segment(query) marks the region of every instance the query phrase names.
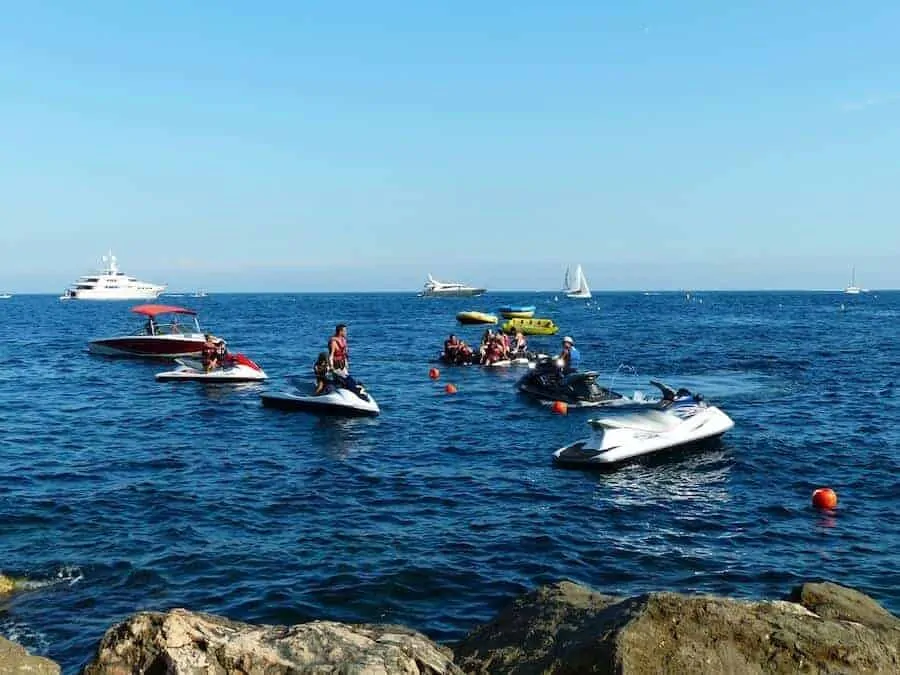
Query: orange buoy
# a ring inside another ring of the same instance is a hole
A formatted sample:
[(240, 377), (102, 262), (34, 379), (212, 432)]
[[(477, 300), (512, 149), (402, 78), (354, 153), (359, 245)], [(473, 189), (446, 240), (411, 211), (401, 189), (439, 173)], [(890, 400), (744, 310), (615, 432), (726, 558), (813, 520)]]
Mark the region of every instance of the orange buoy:
[(447, 384), (445, 387), (445, 392), (448, 394), (453, 394), (457, 393), (457, 388), (455, 385), (451, 384)]
[(831, 488), (819, 488), (814, 491), (812, 495), (812, 503), (814, 507), (827, 510), (834, 509), (837, 505), (837, 501), (838, 501), (836, 493)]
[(568, 410), (568, 404), (562, 401), (555, 401), (552, 405), (552, 410), (555, 414), (566, 415)]
[(440, 371), (436, 368), (432, 367), (429, 371), (429, 377), (432, 379), (438, 379), (440, 375)]

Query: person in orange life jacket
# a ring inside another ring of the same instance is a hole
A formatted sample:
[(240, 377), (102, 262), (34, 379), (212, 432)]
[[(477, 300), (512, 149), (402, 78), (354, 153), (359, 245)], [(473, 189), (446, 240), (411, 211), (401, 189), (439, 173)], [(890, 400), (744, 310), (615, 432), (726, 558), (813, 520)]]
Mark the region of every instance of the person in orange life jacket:
[(329, 339), (328, 348), (328, 364), (330, 369), (336, 374), (345, 378), (349, 376), (349, 351), (346, 336), (348, 327), (344, 324), (337, 324), (334, 335)]
[(448, 338), (444, 343), (444, 357), (447, 362), (454, 362), (458, 359), (458, 354), (461, 344), (458, 338), (454, 334), (450, 334)]
[(561, 353), (557, 357), (557, 361), (561, 363), (560, 367), (563, 375), (567, 375), (577, 370), (580, 363), (580, 352), (575, 348), (573, 338), (566, 336), (563, 339), (563, 344)]

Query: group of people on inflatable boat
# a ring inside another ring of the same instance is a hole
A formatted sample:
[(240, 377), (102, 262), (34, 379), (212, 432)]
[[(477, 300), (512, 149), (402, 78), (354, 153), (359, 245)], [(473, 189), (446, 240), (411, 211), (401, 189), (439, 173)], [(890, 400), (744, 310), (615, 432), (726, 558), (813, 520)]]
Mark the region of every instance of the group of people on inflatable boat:
[(501, 361), (528, 357), (528, 346), (524, 334), (518, 331), (513, 339), (508, 335), (499, 331), (489, 329), (484, 332), (479, 348), (475, 350), (464, 341), (459, 339), (455, 334), (450, 334), (445, 342), (441, 360), (452, 365), (465, 365), (469, 364), (488, 365)]

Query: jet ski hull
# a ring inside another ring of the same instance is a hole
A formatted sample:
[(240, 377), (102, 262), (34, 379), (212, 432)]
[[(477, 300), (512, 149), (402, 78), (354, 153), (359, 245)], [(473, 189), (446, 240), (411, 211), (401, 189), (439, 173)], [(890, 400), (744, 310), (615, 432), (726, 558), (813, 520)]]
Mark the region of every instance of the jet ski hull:
[(646, 411), (627, 416), (589, 421), (595, 430), (591, 437), (577, 441), (554, 452), (553, 459), (555, 464), (572, 468), (609, 470), (640, 458), (714, 441), (734, 426), (733, 421), (716, 406), (694, 406), (694, 411), (662, 410)]
[(367, 394), (367, 400), (346, 389), (337, 389), (325, 394), (315, 395), (303, 395), (286, 392), (276, 393), (268, 393), (261, 396), (263, 406), (283, 410), (308, 412), (321, 415), (357, 417), (368, 416), (376, 416), (380, 414), (380, 409), (373, 397)]
[(217, 368), (208, 372), (204, 370), (201, 362), (191, 359), (176, 359), (180, 366), (174, 370), (156, 374), (155, 379), (162, 382), (183, 381), (194, 381), (212, 383), (240, 383), (262, 381), (267, 379), (266, 373), (256, 364), (242, 355), (236, 355), (236, 361), (228, 366)]

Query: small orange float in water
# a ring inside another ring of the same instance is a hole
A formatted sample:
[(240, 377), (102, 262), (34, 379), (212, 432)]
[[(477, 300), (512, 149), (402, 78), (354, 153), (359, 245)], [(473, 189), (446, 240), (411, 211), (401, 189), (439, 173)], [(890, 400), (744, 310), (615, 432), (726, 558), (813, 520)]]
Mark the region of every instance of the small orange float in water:
[(552, 410), (555, 414), (566, 415), (568, 410), (568, 404), (562, 401), (555, 401), (552, 405)]
[(834, 509), (837, 505), (837, 501), (838, 501), (836, 493), (830, 488), (819, 488), (814, 491), (812, 495), (812, 503), (814, 507), (821, 509)]
[(429, 377), (432, 379), (438, 379), (440, 375), (440, 371), (436, 368), (432, 367), (429, 371)]
[(453, 394), (457, 393), (457, 388), (455, 385), (451, 384), (447, 384), (445, 387), (445, 392), (448, 394)]

